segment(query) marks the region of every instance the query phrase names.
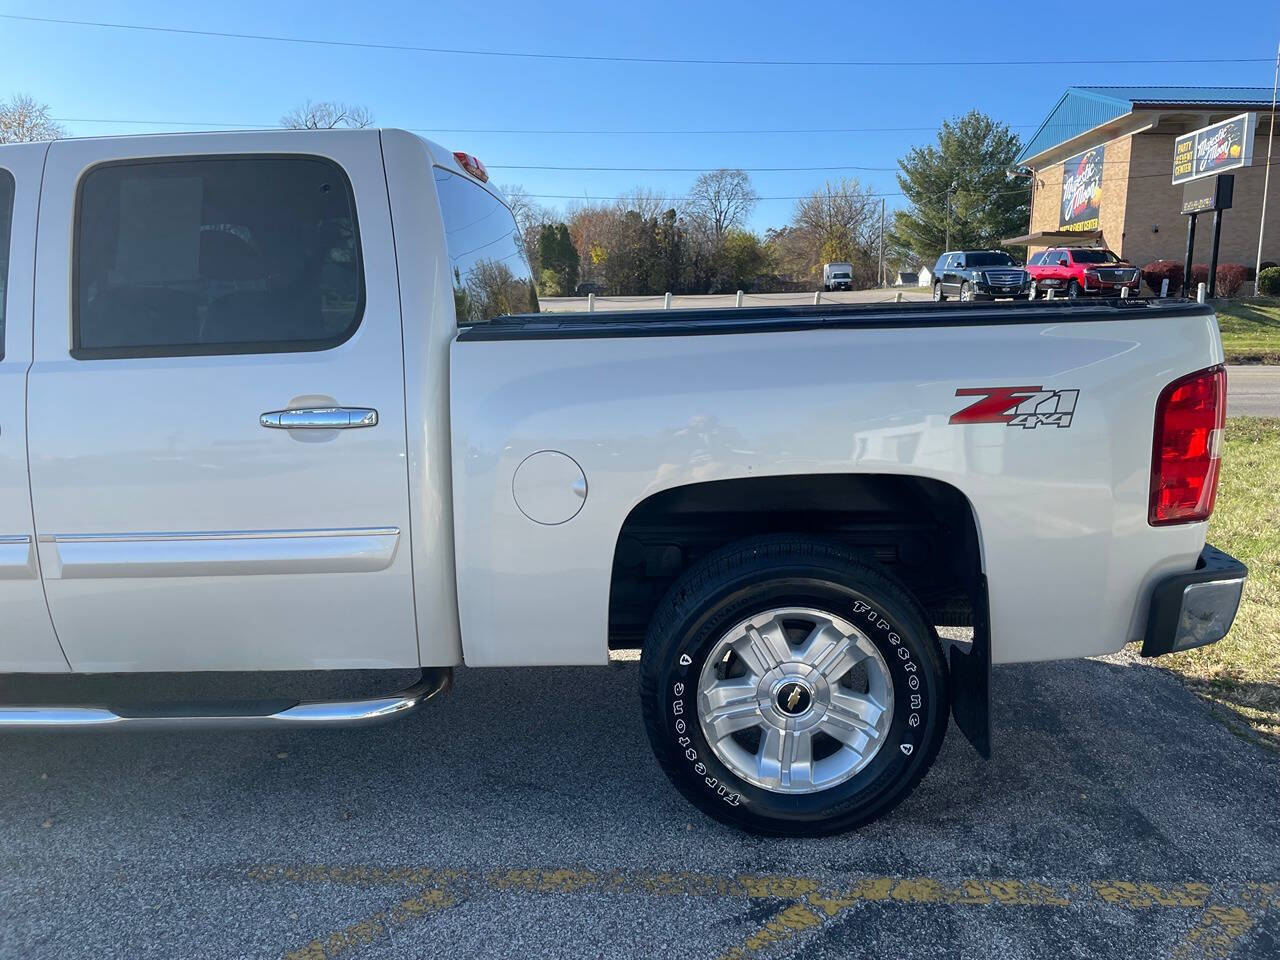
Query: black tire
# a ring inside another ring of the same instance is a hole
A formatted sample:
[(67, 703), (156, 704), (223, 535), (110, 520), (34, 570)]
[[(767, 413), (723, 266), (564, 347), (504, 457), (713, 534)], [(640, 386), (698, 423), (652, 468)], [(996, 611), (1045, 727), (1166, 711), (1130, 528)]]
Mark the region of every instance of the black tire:
[(1082, 291), (1077, 281), (1071, 280), (1067, 289), (1067, 298), (1073, 300), (1080, 298)]
[(961, 286), (960, 293), (960, 300), (963, 302), (973, 302), (976, 298), (972, 286), (968, 281), (964, 281)]
[(947, 297), (943, 291), (941, 282), (935, 282), (933, 285), (933, 298), (934, 302), (942, 302), (946, 301)]
[[(777, 535), (741, 541), (703, 559), (674, 583), (651, 621), (641, 656), (641, 695), (645, 725), (660, 766), (686, 799), (713, 818), (756, 834), (814, 837), (847, 831), (885, 815), (910, 792), (930, 768), (945, 735), (949, 709), (947, 677), (939, 639), (922, 607), (900, 583), (882, 570), (863, 563), (842, 546), (808, 537)], [(892, 717), (880, 748), (862, 770), (832, 788), (803, 793), (781, 793), (750, 783), (728, 768), (711, 748), (698, 721), (697, 684), (707, 658), (725, 632), (755, 614), (795, 604), (836, 614), (856, 626), (875, 646), (887, 664), (894, 694)]]

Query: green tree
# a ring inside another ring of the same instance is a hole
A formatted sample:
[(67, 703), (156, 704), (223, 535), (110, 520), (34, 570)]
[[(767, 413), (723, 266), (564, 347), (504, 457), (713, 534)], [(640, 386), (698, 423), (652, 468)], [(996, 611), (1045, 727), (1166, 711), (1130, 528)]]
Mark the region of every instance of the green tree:
[(913, 148), (898, 163), (901, 171), (896, 178), (911, 208), (895, 211), (891, 246), (910, 251), (923, 262), (931, 262), (945, 249), (949, 221), (951, 249), (998, 248), (1002, 239), (1025, 232), (1029, 218), (1029, 189), (1008, 180), (1007, 174), (1021, 148), (1020, 138), (1005, 125), (976, 110), (957, 119), (943, 122), (935, 145)]
[(548, 273), (554, 275), (560, 295), (571, 295), (576, 288), (580, 263), (579, 255), (573, 244), (567, 224), (562, 223), (545, 223), (541, 228), (538, 241), (539, 275), (545, 285)]

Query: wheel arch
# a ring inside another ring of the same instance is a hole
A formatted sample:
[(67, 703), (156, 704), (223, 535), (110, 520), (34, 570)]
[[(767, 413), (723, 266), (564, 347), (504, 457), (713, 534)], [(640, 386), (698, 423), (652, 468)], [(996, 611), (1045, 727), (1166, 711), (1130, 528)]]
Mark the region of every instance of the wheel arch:
[(610, 648), (638, 648), (651, 618), (674, 581), (702, 557), (733, 542), (764, 534), (786, 533), (815, 535), (842, 543), (863, 559), (887, 570), (911, 590), (937, 625), (974, 627), (972, 644), (950, 644), (949, 662), (953, 678), (952, 711), (965, 734), (983, 755), (989, 755), (989, 692), (990, 644), (987, 590), (978, 515), (967, 495), (954, 485), (933, 478), (891, 473), (839, 473), (835, 474), (792, 474), (712, 480), (674, 486), (652, 493), (635, 503), (622, 523), (615, 542), (610, 579), (608, 630)]

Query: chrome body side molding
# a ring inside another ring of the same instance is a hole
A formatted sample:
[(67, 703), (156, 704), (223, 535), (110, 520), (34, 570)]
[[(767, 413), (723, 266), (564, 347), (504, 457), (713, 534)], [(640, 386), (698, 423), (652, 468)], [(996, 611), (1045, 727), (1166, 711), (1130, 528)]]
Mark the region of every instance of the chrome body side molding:
[(386, 569), (394, 560), (401, 532), (395, 527), (324, 530), (280, 530), (106, 534), (57, 534), (40, 536), (46, 579), (79, 579), (226, 576), (282, 574), (370, 572)]
[(37, 571), (31, 539), (28, 535), (0, 536), (0, 580), (34, 579), (37, 575)]

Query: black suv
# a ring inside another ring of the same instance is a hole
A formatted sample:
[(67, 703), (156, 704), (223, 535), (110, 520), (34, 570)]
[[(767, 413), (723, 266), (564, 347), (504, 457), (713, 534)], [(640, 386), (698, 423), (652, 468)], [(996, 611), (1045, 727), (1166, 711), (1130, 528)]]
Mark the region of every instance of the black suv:
[(935, 267), (932, 288), (934, 301), (943, 301), (952, 295), (964, 301), (1027, 297), (1031, 288), (1029, 275), (1006, 251), (948, 251), (940, 256)]

